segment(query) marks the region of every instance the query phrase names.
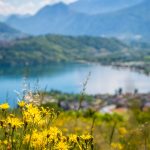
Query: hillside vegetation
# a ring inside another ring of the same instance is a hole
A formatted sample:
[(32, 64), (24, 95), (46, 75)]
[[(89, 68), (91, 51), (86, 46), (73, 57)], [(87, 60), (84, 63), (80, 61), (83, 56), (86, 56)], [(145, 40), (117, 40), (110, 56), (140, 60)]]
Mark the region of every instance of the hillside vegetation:
[(54, 35), (45, 35), (47, 36), (29, 37), (29, 38), (12, 41), (6, 44), (5, 43), (1, 43), (0, 50), (0, 65), (16, 66), (19, 65), (26, 65), (43, 64), (47, 64), (53, 62), (81, 62), (85, 61), (96, 62), (103, 60), (106, 56), (114, 54), (117, 58), (119, 56), (115, 55), (118, 54), (124, 51), (128, 50), (128, 46), (127, 46), (121, 42), (113, 38), (109, 39), (96, 37), (88, 37), (86, 36), (80, 37), (62, 36)]

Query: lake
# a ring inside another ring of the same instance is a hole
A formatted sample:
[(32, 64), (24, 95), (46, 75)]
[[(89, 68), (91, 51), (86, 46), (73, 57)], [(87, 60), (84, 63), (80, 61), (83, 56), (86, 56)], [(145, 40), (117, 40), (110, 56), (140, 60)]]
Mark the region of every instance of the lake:
[[(96, 64), (76, 64), (73, 63), (69, 64), (53, 64), (46, 66), (33, 67), (27, 68), (29, 67), (11, 68), (0, 68), (0, 103), (7, 100), (13, 107), (17, 100), (17, 95), (22, 93), (26, 89), (36, 90), (34, 89), (49, 91), (53, 89), (55, 90), (59, 90), (63, 92), (72, 93), (78, 93), (82, 91), (83, 85), (87, 78), (89, 78), (86, 88), (86, 93), (91, 94), (95, 94), (102, 93), (100, 94), (108, 93), (112, 94), (121, 87), (124, 92), (133, 92), (135, 88), (142, 93), (146, 92), (150, 92), (150, 76), (147, 76), (144, 74), (129, 70), (130, 69), (122, 69), (114, 68), (110, 66), (103, 66)], [(89, 76), (89, 71), (91, 73)]]

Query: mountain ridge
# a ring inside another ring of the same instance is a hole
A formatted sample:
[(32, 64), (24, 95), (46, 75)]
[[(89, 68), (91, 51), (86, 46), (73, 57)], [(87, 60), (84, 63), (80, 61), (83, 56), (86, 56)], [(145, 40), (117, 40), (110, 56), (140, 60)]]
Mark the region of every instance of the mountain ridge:
[(0, 22), (0, 41), (8, 41), (16, 38), (20, 38), (24, 36), (26, 35), (22, 33), (16, 29), (13, 28), (6, 24), (2, 22)]
[(70, 9), (69, 6), (64, 4), (60, 3), (42, 8), (38, 13), (33, 16), (25, 18), (17, 19), (13, 19), (9, 18), (6, 23), (7, 23), (13, 27), (27, 33), (35, 35), (46, 34), (50, 33), (53, 34), (71, 35), (78, 36), (76, 35), (109, 36), (114, 36), (120, 38), (138, 38), (142, 39), (146, 38), (150, 38), (150, 32), (149, 27), (150, 19), (148, 15), (147, 17), (147, 12), (148, 12), (150, 8), (150, 4), (149, 0), (143, 0), (143, 2), (139, 4), (135, 5), (131, 7), (116, 11), (112, 13), (99, 14), (95, 15), (90, 15), (82, 13), (76, 12)]

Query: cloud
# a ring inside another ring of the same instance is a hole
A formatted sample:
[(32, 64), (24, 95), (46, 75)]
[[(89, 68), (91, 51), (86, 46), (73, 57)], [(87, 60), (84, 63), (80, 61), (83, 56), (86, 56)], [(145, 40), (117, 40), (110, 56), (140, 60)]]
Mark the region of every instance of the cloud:
[(53, 4), (59, 2), (63, 2), (68, 4), (69, 3), (76, 1), (77, 0), (0, 0), (0, 14), (6, 15), (13, 14), (32, 14), (36, 13), (39, 9), (46, 5), (51, 4)]

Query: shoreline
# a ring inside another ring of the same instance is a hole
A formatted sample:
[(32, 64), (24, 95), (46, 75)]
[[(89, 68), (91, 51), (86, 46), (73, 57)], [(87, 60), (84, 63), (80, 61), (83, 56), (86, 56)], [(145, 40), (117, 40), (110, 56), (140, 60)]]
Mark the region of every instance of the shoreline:
[[(114, 62), (103, 64), (105, 63), (97, 62), (93, 62), (83, 61), (79, 61), (76, 63), (86, 64), (91, 65), (89, 64), (94, 65), (98, 65), (110, 67), (125, 69), (130, 69), (128, 70), (133, 71), (144, 74), (149, 76), (150, 74), (150, 69), (146, 69), (149, 68), (150, 68), (150, 64), (150, 63), (148, 64), (146, 64), (142, 61), (136, 61), (138, 62), (133, 61), (127, 62)], [(149, 67), (146, 67), (146, 65), (148, 65)]]

